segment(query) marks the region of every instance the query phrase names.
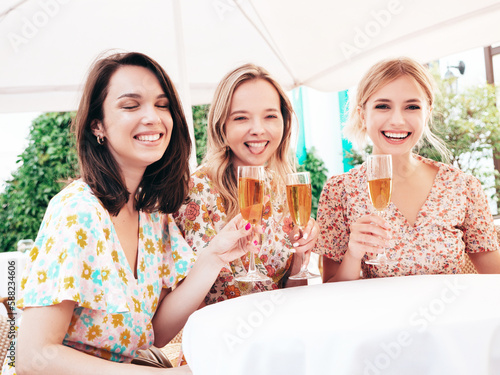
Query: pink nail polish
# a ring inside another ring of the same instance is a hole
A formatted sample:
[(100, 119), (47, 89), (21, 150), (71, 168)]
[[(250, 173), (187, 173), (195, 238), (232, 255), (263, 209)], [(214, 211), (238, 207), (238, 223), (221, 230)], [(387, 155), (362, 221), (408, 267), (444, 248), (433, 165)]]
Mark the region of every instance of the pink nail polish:
[(256, 245), (258, 245), (258, 241), (256, 240), (254, 240), (254, 245), (258, 246)]
[(247, 223), (245, 227), (246, 230), (250, 230), (251, 228), (251, 224), (249, 223)]

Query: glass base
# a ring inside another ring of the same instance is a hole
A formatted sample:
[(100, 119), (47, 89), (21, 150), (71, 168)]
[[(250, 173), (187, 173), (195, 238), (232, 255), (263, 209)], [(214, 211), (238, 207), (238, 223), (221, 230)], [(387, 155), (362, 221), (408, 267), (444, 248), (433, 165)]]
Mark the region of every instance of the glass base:
[(369, 259), (365, 260), (365, 264), (374, 265), (384, 266), (387, 265), (393, 265), (397, 263), (397, 261), (392, 260), (388, 258), (384, 255), (378, 255), (377, 257), (373, 259)]
[(289, 277), (289, 279), (294, 280), (312, 279), (313, 278), (321, 277), (320, 275), (312, 273), (308, 271), (301, 271), (296, 274)]
[(271, 278), (259, 272), (256, 272), (252, 273), (247, 273), (246, 275), (242, 275), (235, 277), (235, 280), (241, 282), (258, 282), (269, 281), (272, 279)]

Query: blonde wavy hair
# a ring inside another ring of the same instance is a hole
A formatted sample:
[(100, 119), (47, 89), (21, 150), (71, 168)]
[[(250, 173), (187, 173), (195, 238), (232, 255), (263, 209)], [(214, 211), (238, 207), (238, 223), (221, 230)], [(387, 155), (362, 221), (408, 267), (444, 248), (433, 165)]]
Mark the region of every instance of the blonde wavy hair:
[(284, 187), (286, 174), (295, 171), (294, 164), (291, 159), (290, 150), (292, 127), (293, 109), (289, 99), (279, 83), (272, 78), (267, 70), (254, 64), (245, 64), (235, 69), (224, 76), (216, 89), (208, 115), (207, 138), (207, 152), (203, 162), (206, 172), (221, 196), (229, 220), (238, 213), (237, 186), (237, 176), (233, 166), (233, 153), (227, 142), (225, 123), (228, 117), (232, 99), (235, 91), (242, 83), (253, 80), (264, 80), (270, 83), (276, 90), (280, 98), (280, 107), (283, 120), (283, 136), (281, 142), (276, 151), (267, 163), (266, 168), (274, 172), (273, 178), (280, 189)]
[(436, 84), (428, 69), (416, 61), (406, 57), (398, 57), (400, 58), (389, 59), (381, 61), (371, 67), (361, 80), (358, 86), (355, 99), (351, 104), (350, 115), (348, 123), (344, 130), (344, 135), (352, 142), (362, 149), (366, 146), (368, 138), (366, 129), (359, 113), (358, 108), (364, 110), (366, 103), (375, 92), (394, 80), (402, 76), (407, 76), (413, 79), (422, 89), (427, 100), (427, 104), (430, 110), (428, 122), (424, 128), (423, 135), (416, 147), (419, 148), (423, 143), (425, 139), (437, 150), (442, 157), (446, 161), (450, 159), (450, 153), (443, 141), (434, 134), (431, 129), (432, 121), (432, 112), (435, 96)]

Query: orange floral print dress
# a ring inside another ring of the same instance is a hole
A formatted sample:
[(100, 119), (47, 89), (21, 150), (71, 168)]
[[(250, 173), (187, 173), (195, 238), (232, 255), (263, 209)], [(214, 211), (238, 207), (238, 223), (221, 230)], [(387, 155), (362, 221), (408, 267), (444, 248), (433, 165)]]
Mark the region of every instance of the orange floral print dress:
[[(268, 282), (242, 283), (234, 280), (234, 276), (246, 271), (248, 267), (248, 255), (234, 261), (222, 269), (216, 281), (205, 299), (206, 305), (247, 294), (268, 290), (278, 289), (281, 285), (284, 276), (290, 266), (292, 258), (291, 247), (287, 234), (293, 227), (291, 219), (283, 214), (286, 201), (286, 195), (277, 193), (277, 187), (268, 171), (265, 194), (270, 196), (269, 202), (265, 205), (262, 222), (265, 232), (260, 254), (256, 259), (256, 267), (262, 272), (268, 275), (272, 280)], [(192, 175), (190, 183), (190, 193), (188, 203), (182, 206), (178, 213), (172, 214), (176, 222), (183, 233), (188, 244), (195, 251), (200, 251), (207, 246), (211, 239), (223, 228), (227, 221), (225, 209), (220, 195), (202, 167)]]
[[(194, 263), (195, 256), (170, 216), (139, 212), (139, 237), (136, 279), (123, 252), (109, 214), (94, 195), (88, 185), (80, 181), (75, 181), (52, 199), (48, 207), (21, 281), (21, 291), (17, 306), (22, 309), (26, 307), (55, 305), (64, 300), (76, 301), (71, 322), (63, 344), (92, 355), (119, 362), (130, 362), (136, 355), (137, 350), (150, 348), (154, 341), (152, 319), (157, 308), (162, 288), (170, 288), (183, 279)], [(6, 359), (2, 374), (6, 375), (15, 373), (14, 367), (10, 366)]]
[[(366, 264), (362, 260), (362, 270), (364, 278), (428, 274), (460, 273), (464, 260), (464, 254), (498, 250), (498, 244), (492, 216), (484, 193), (480, 183), (475, 177), (466, 174), (452, 166), (414, 155), (419, 161), (439, 168), (429, 195), (418, 213), (415, 224), (411, 226), (392, 201), (383, 216), (389, 221), (392, 231), (391, 249), (386, 251), (388, 256), (398, 262), (394, 265), (380, 267)], [(325, 185), (319, 203), (317, 219), (321, 231), (314, 251), (340, 263), (347, 249), (350, 232), (350, 225), (363, 215), (374, 214), (375, 210), (370, 202), (366, 177), (366, 166), (364, 164), (346, 173), (331, 177)]]

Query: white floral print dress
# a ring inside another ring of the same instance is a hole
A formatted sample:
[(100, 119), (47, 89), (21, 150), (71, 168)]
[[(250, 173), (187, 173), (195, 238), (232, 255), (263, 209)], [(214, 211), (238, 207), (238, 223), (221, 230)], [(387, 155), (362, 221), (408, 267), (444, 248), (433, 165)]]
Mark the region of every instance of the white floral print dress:
[[(184, 278), (195, 261), (195, 256), (170, 216), (154, 213), (139, 212), (139, 233), (137, 279), (129, 265), (120, 244), (109, 214), (93, 194), (89, 186), (81, 181), (74, 181), (53, 198), (48, 207), (21, 281), (20, 299), (16, 302), (19, 308), (55, 305), (64, 300), (76, 301), (76, 305), (68, 331), (64, 339), (63, 344), (92, 355), (119, 362), (130, 362), (136, 355), (137, 350), (149, 348), (155, 340), (151, 321), (157, 308), (162, 288), (171, 288)], [(15, 369), (6, 362), (2, 374), (15, 374)]]

